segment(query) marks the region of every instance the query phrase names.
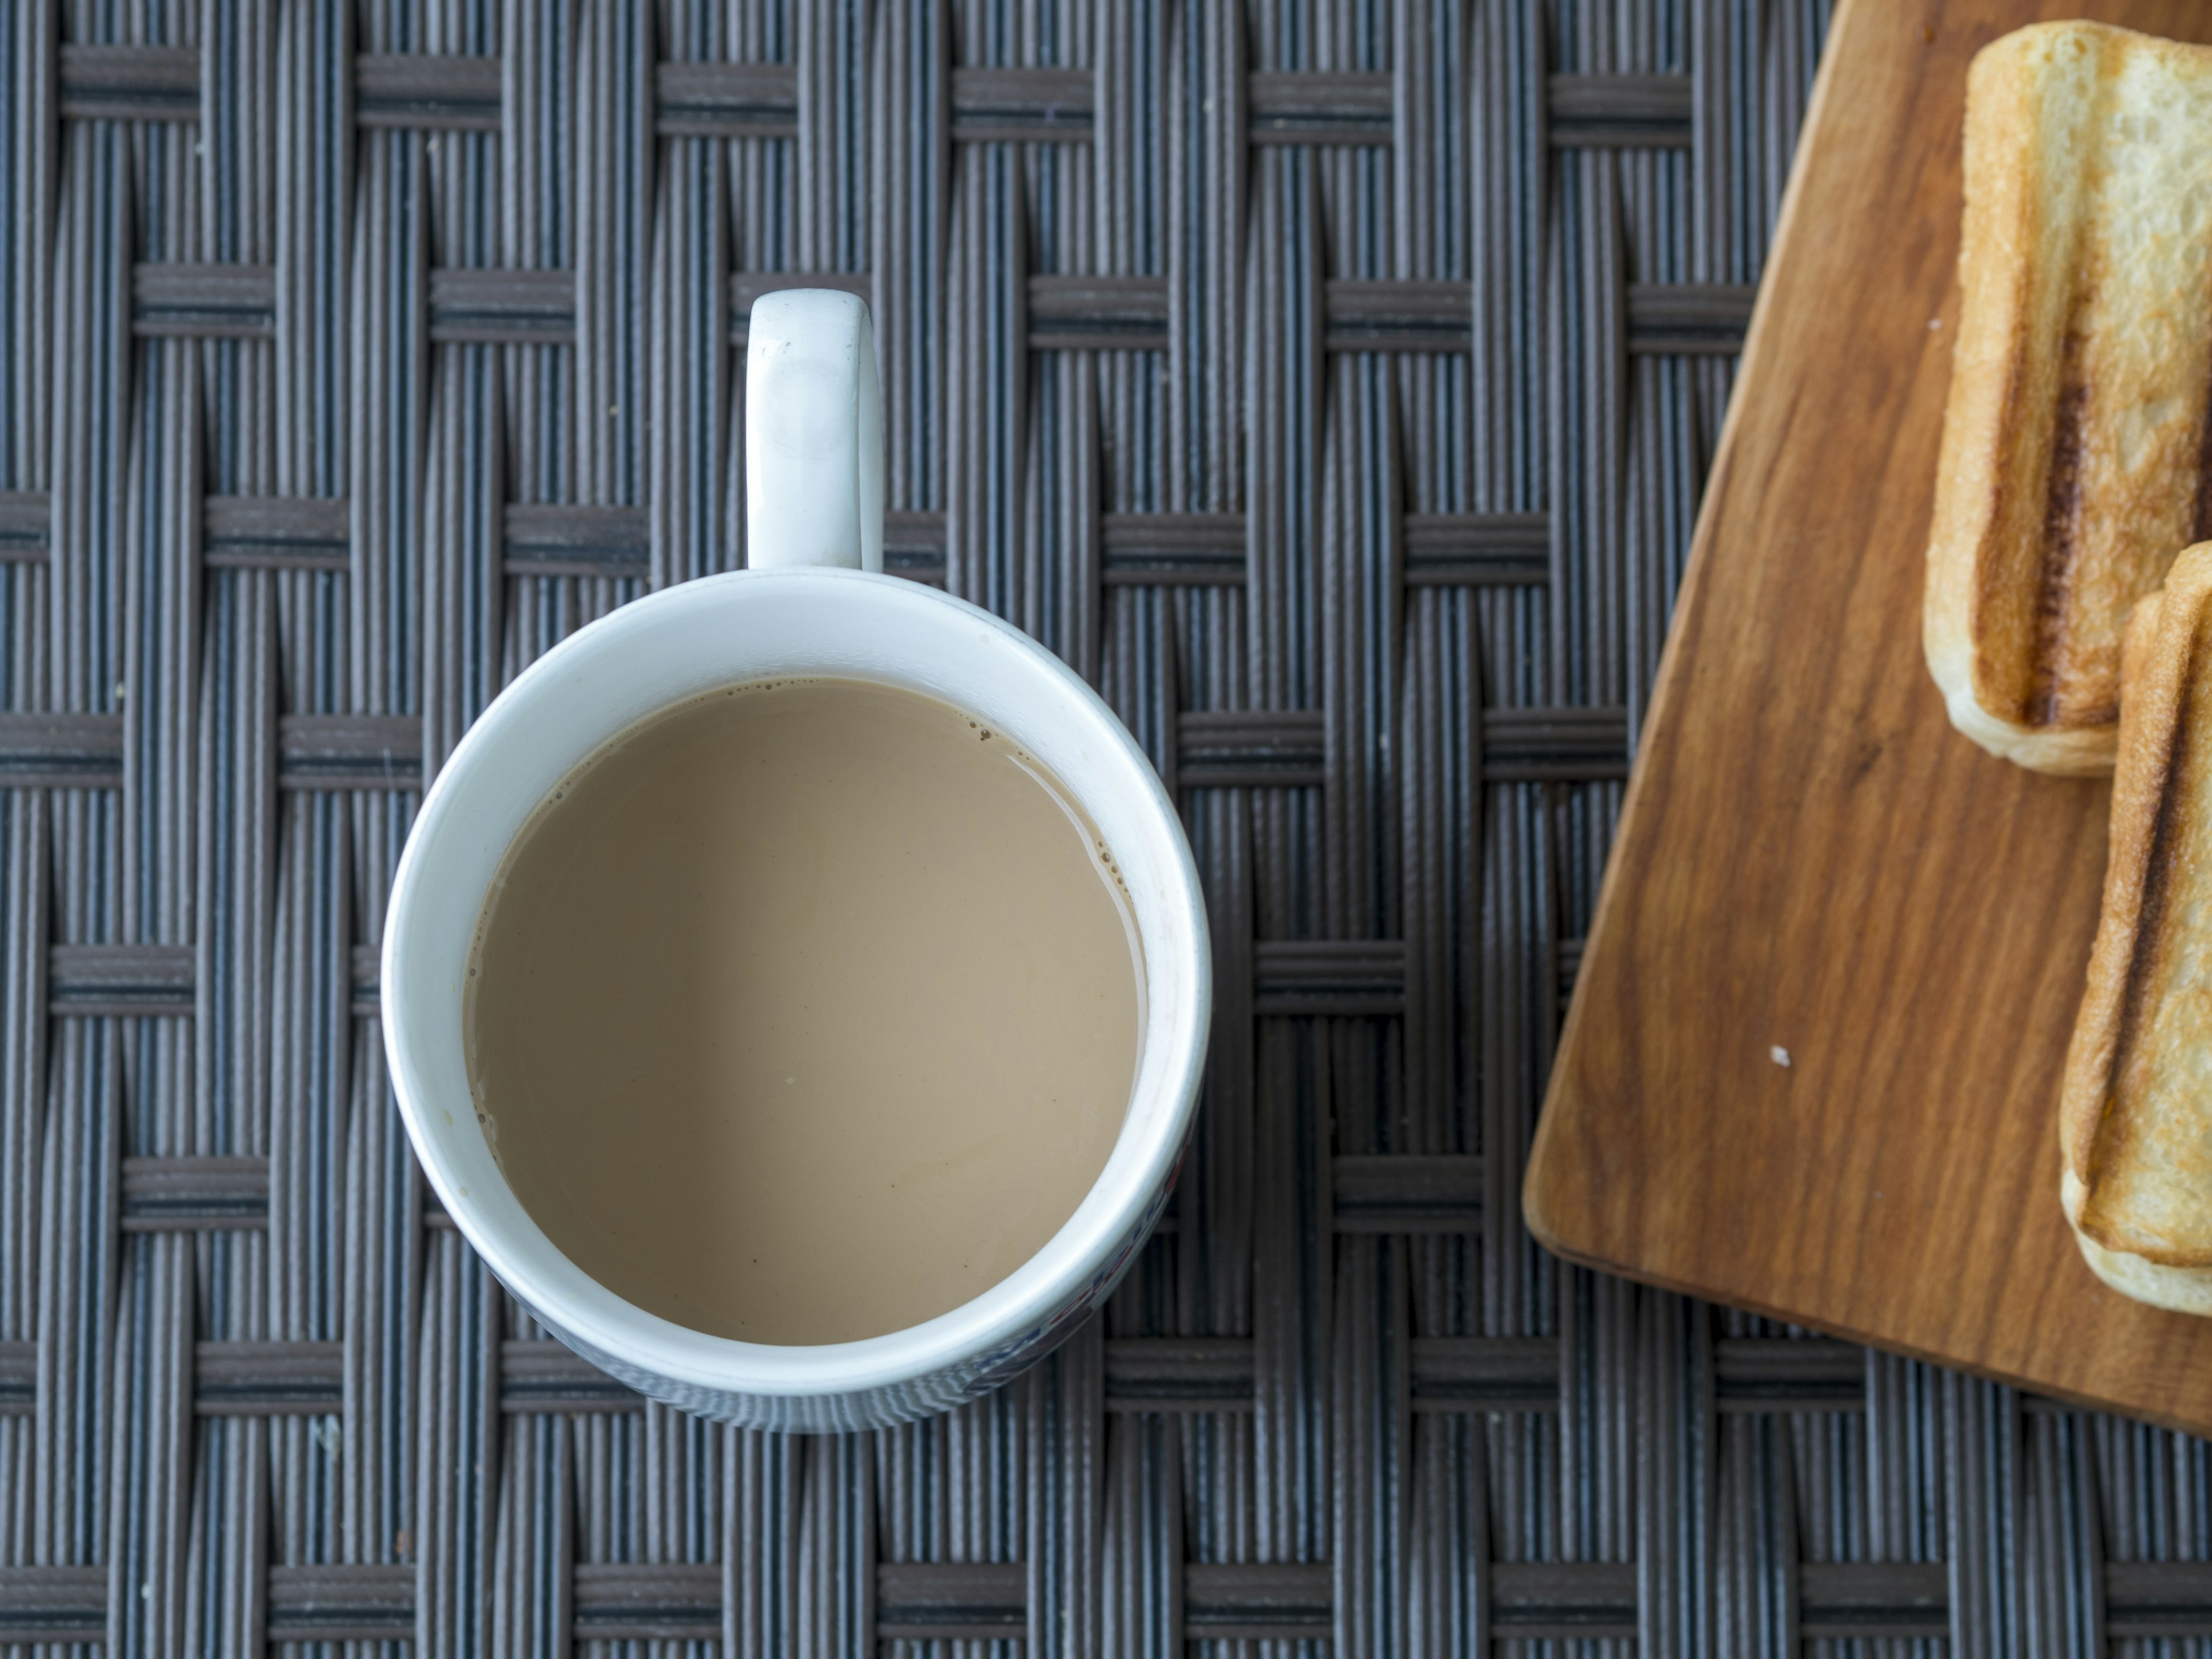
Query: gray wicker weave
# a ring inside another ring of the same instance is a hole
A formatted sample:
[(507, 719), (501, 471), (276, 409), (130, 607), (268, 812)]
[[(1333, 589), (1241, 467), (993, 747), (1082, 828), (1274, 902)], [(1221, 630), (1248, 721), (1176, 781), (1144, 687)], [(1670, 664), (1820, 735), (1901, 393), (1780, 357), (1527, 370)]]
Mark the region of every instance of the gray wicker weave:
[[(1176, 1652), (1185, 1639), (1329, 1642), (1343, 1659), (1570, 1639), (1620, 1654), (2101, 1651), (2106, 1640), (2212, 1631), (2212, 1469), (2200, 1444), (1558, 1267), (1519, 1226), (1520, 1167), (1826, 19), (1823, 0), (742, 0), (258, 3), (0, 1), (0, 1640), (246, 1655), (269, 1643), (413, 1641), (428, 1655), (668, 1638), (737, 1655), (869, 1655), (877, 1641), (1024, 1641), (1030, 1656)], [(876, 308), (891, 429), (891, 564), (1014, 617), (1097, 681), (1185, 804), (1216, 925), (1219, 1006), (1209, 1089), (1175, 1212), (1107, 1315), (1036, 1372), (956, 1418), (848, 1440), (746, 1437), (642, 1405), (523, 1320), (425, 1198), (381, 1071), (374, 958), (388, 877), (422, 782), (502, 681), (568, 630), (652, 586), (741, 563), (739, 352), (750, 296), (789, 282), (850, 285)]]

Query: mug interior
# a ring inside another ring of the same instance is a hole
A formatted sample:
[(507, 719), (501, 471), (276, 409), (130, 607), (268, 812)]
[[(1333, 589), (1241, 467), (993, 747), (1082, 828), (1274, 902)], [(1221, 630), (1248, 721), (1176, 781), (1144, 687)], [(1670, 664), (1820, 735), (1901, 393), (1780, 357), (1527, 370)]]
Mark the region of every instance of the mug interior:
[[(920, 1377), (1030, 1328), (1093, 1276), (1178, 1155), (1195, 1094), (1208, 1003), (1208, 959), (1196, 876), (1173, 811), (1147, 761), (1095, 694), (1035, 641), (983, 611), (903, 580), (851, 571), (813, 569), (726, 574), (691, 582), (635, 602), (568, 639), (520, 677), (471, 729), (432, 787), (402, 858), (386, 923), (382, 990), (394, 1086), (428, 1176), (455, 1222), (505, 1284), (575, 1336), (617, 1362), (696, 1388), (775, 1395), (859, 1391)], [(821, 1346), (774, 1347), (693, 1332), (620, 1298), (568, 1261), (508, 1188), (477, 1121), (466, 1073), (462, 988), (483, 901), (515, 838), (553, 787), (608, 739), (667, 706), (732, 682), (801, 675), (869, 680), (915, 690), (961, 708), (1006, 732), (1057, 775), (1106, 839), (1126, 879), (1139, 936), (1146, 1006), (1129, 1108), (1105, 1168), (1074, 1213), (1039, 1253), (988, 1291), (936, 1319), (879, 1337)]]

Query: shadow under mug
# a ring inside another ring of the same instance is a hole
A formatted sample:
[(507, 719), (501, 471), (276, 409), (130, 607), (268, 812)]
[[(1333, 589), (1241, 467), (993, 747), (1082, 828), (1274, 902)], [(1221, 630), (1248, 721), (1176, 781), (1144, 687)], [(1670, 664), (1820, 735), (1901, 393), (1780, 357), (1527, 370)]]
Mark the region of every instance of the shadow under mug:
[[(762, 297), (753, 310), (747, 371), (748, 542), (751, 568), (663, 589), (579, 630), (516, 678), (474, 724), (434, 779), (403, 854), (386, 919), (381, 978), (384, 1037), (400, 1112), (428, 1180), (456, 1225), (508, 1290), (569, 1347), (646, 1395), (744, 1426), (798, 1431), (839, 1431), (911, 1420), (985, 1393), (1047, 1353), (1112, 1291), (1159, 1216), (1182, 1154), (1200, 1085), (1212, 1007), (1207, 924), (1193, 859), (1174, 809), (1142, 750), (1091, 688), (1029, 636), (966, 602), (882, 573), (881, 439), (872, 337), (865, 306), (844, 293), (792, 289)], [(982, 1295), (926, 1323), (866, 1340), (805, 1347), (749, 1344), (684, 1328), (618, 1297), (570, 1263), (508, 1188), (477, 1119), (465, 1059), (462, 988), (483, 902), (514, 839), (556, 785), (605, 741), (653, 713), (722, 684), (793, 677), (845, 677), (903, 687), (958, 706), (1007, 733), (1066, 784), (1107, 842), (1130, 890), (1146, 984), (1146, 1019), (1127, 1115), (1103, 1172), (1072, 1217), (1035, 1256)]]

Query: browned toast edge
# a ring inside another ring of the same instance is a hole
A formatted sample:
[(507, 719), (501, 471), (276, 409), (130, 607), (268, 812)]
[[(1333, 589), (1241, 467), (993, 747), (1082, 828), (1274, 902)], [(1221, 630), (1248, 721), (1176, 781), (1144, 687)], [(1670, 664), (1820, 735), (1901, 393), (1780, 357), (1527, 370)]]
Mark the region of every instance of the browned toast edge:
[(2075, 21), (2031, 26), (2001, 37), (1978, 53), (1969, 71), (1964, 145), (1965, 203), (1960, 253), (1960, 302), (1930, 526), (1923, 631), (1925, 656), (1954, 727), (1990, 752), (2039, 771), (2075, 775), (2110, 772), (2117, 752), (2117, 722), (2111, 719), (2041, 724), (2030, 713), (2051, 641), (2042, 611), (2064, 598), (2052, 561), (2065, 558), (2046, 524), (2067, 440), (2064, 379), (2069, 354), (2037, 297), (2057, 261), (2071, 259), (2065, 228), (2039, 222), (2046, 198), (2035, 58), (2063, 36), (2103, 58), (2115, 51), (2203, 51), (2110, 26)]
[(2165, 588), (2140, 604), (2125, 636), (2109, 850), (2100, 918), (2064, 1073), (2061, 1100), (2062, 1203), (2086, 1260), (2109, 1284), (2137, 1299), (2185, 1311), (2212, 1314), (2212, 1251), (2179, 1251), (2148, 1246), (2100, 1205), (2112, 1158), (2124, 1155), (2124, 1103), (2116, 1097), (2116, 1082), (2129, 1061), (2134, 1025), (2156, 971), (2164, 879), (2185, 830), (2174, 788), (2185, 744), (2204, 738), (2185, 730), (2183, 716), (2199, 665), (2200, 642), (2212, 605), (2212, 541), (2186, 550), (2173, 565)]

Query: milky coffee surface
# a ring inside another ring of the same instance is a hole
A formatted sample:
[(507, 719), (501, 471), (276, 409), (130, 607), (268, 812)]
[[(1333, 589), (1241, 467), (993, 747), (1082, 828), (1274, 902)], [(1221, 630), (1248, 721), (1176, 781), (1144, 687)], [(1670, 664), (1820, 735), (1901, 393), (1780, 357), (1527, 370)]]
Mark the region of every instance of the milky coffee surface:
[(882, 1335), (951, 1310), (1008, 1276), (1060, 1229), (1096, 1181), (1121, 1126), (1135, 1069), (1142, 999), (1134, 938), (1110, 860), (1058, 782), (1005, 738), (946, 704), (892, 687), (828, 678), (714, 691), (635, 726), (567, 780), (512, 848), (481, 922), (466, 1007), (471, 1081), (505, 1175), (532, 1218), (574, 1262), (623, 1297), (692, 1329), (762, 1343), (810, 1345)]

